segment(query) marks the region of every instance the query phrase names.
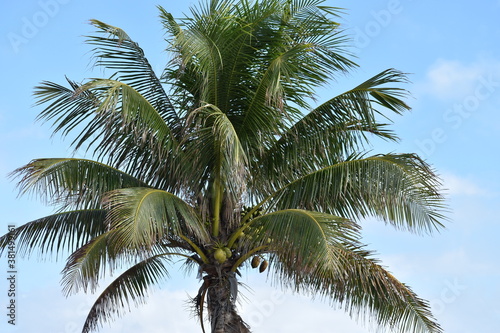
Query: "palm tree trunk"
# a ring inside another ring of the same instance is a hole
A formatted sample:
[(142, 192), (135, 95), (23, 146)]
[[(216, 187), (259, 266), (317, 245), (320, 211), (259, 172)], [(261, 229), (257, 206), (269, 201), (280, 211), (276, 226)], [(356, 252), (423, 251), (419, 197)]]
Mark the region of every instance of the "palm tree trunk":
[(206, 277), (210, 280), (207, 290), (207, 304), (212, 333), (250, 333), (249, 327), (238, 314), (236, 310), (235, 299), (235, 295), (231, 295), (231, 284), (230, 280), (227, 276), (215, 277)]

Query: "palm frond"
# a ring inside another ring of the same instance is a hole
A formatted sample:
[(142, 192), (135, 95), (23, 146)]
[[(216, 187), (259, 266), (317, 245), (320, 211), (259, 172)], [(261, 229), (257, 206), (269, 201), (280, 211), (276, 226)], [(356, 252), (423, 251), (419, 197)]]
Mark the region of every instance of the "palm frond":
[(173, 153), (177, 146), (177, 141), (172, 130), (149, 101), (137, 91), (125, 83), (113, 80), (97, 79), (80, 86), (76, 92), (77, 95), (90, 91), (97, 96), (99, 103), (94, 120), (88, 126), (89, 130), (85, 135), (86, 139), (93, 135), (101, 138), (101, 142), (96, 146), (95, 150), (100, 152), (100, 156), (108, 155), (110, 163), (117, 167), (122, 167), (127, 171), (132, 173), (139, 178), (146, 180), (157, 187), (176, 188), (176, 183), (172, 174), (175, 166), (170, 167), (175, 160)]
[(410, 108), (400, 99), (407, 92), (398, 88), (384, 88), (387, 83), (396, 84), (406, 81), (405, 75), (397, 71), (390, 69), (375, 76), (353, 89), (329, 100), (313, 110), (284, 132), (280, 136), (266, 152), (256, 166), (260, 171), (257, 176), (262, 176), (263, 180), (257, 179), (255, 184), (258, 188), (259, 183), (266, 185), (268, 181), (265, 177), (272, 179), (280, 178), (291, 179), (295, 176), (310, 172), (341, 161), (354, 152), (363, 151), (370, 141), (369, 134), (388, 140), (398, 140), (394, 133), (386, 129), (387, 124), (380, 123), (376, 116), (382, 114), (381, 106), (397, 113)]
[[(196, 83), (200, 93), (199, 99), (211, 104), (218, 105), (218, 74), (222, 69), (223, 61), (221, 57), (220, 45), (218, 42), (219, 38), (223, 35), (223, 31), (227, 29), (231, 26), (231, 19), (230, 8), (223, 8), (221, 7), (216, 15), (204, 15), (195, 11), (191, 11), (198, 19), (192, 20), (188, 22), (190, 28), (182, 30), (182, 33), (176, 33), (173, 45), (179, 56), (182, 62), (181, 68), (185, 68), (186, 64), (190, 64), (195, 72), (199, 74), (200, 81)], [(173, 21), (168, 19), (167, 23), (171, 26)]]
[[(262, 133), (264, 142), (272, 142), (273, 137), (278, 134), (285, 125), (283, 121), (289, 120), (280, 113), (285, 110), (284, 103), (286, 93), (284, 85), (286, 80), (293, 81), (294, 78), (289, 76), (298, 71), (297, 68), (293, 68), (300, 57), (311, 48), (307, 45), (295, 45), (283, 51), (272, 59), (267, 69), (262, 73), (255, 73), (260, 77), (255, 90), (252, 95), (244, 114), (244, 119), (241, 125), (246, 135), (254, 133)], [(293, 120), (294, 115), (289, 115)]]
[[(203, 170), (208, 166), (210, 169), (206, 171), (210, 173), (215, 177), (219, 177), (227, 189), (227, 194), (234, 197), (233, 201), (237, 200), (245, 192), (244, 183), (246, 177), (248, 160), (245, 153), (238, 136), (229, 118), (215, 105), (207, 104), (193, 111), (190, 115), (188, 122), (195, 130), (189, 135), (193, 138), (188, 138), (185, 157), (187, 162), (193, 165), (193, 172), (189, 171), (191, 178), (195, 170)], [(204, 155), (199, 153), (204, 151)]]
[(136, 130), (141, 132), (145, 130), (153, 132), (159, 141), (161, 141), (172, 136), (172, 130), (165, 122), (157, 110), (145, 96), (131, 86), (123, 82), (114, 80), (104, 79), (95, 79), (79, 87), (76, 92), (76, 96), (86, 91), (93, 91), (99, 100), (99, 106), (95, 112), (104, 115), (119, 112), (124, 121), (124, 125), (128, 125), (134, 123)]
[(169, 37), (177, 36), (180, 32), (181, 34), (182, 29), (180, 25), (176, 20), (171, 13), (167, 11), (160, 5), (157, 6), (157, 7), (160, 13), (159, 16), (163, 25), (163, 26), (167, 32), (170, 36)]
[(61, 131), (65, 135), (74, 130), (80, 130), (80, 134), (75, 139), (72, 144), (78, 149), (87, 145), (87, 149), (93, 148), (99, 159), (106, 156), (108, 163), (114, 167), (126, 166), (124, 170), (132, 174), (136, 177), (150, 182), (154, 186), (161, 187), (175, 187), (176, 183), (172, 178), (170, 164), (165, 164), (165, 160), (174, 163), (172, 159), (166, 158), (172, 154), (172, 149), (177, 144), (173, 133), (156, 109), (138, 92), (126, 84), (112, 80), (94, 80), (82, 85), (69, 81), (70, 88), (49, 82), (45, 82), (36, 88), (35, 93), (38, 100), (37, 104), (51, 103), (39, 114), (39, 119), (54, 121), (55, 133)]
[(381, 107), (399, 114), (404, 111), (411, 109), (401, 98), (406, 97), (409, 93), (401, 88), (387, 87), (386, 84), (396, 84), (408, 82), (405, 74), (393, 69), (388, 69), (374, 76), (356, 87), (325, 102), (313, 110), (299, 123), (294, 127), (295, 133), (299, 133), (302, 128), (316, 124), (321, 127), (324, 121), (326, 126), (355, 120), (367, 125), (373, 125), (375, 131), (377, 122), (376, 115), (383, 115)]
[(432, 315), (429, 304), (420, 298), (406, 285), (399, 281), (373, 258), (371, 252), (358, 247), (338, 243), (330, 247), (329, 259), (317, 264), (315, 272), (308, 274), (303, 274), (294, 270), (293, 266), (282, 265), (278, 267), (281, 271), (279, 282), (286, 286), (291, 286), (297, 290), (312, 293), (328, 299), (334, 304), (341, 304), (350, 315), (364, 321), (374, 322), (378, 326), (380, 331), (424, 333), (441, 333), (442, 329)]
[(124, 246), (115, 240), (119, 237), (116, 229), (112, 229), (95, 237), (85, 244), (74, 251), (67, 259), (66, 264), (62, 272), (62, 276), (61, 283), (63, 287), (63, 292), (67, 295), (73, 294), (82, 290), (85, 292), (95, 292), (99, 285), (100, 280), (105, 277), (107, 269), (111, 273), (120, 267), (134, 265), (149, 258), (167, 253), (174, 253), (178, 255), (185, 256), (186, 249), (178, 246), (178, 244), (169, 244), (168, 239), (156, 243), (146, 251), (138, 251), (128, 246)]
[(81, 211), (70, 211), (52, 215), (29, 222), (0, 237), (0, 254), (5, 250), (11, 239), (16, 242), (17, 253), (21, 256), (29, 256), (34, 252), (38, 252), (40, 256), (56, 254), (57, 256), (67, 251), (73, 251), (106, 231), (105, 218), (106, 212), (103, 210), (83, 210)]
[(92, 36), (88, 36), (88, 44), (95, 45), (94, 54), (97, 66), (98, 65), (114, 71), (117, 76), (117, 80), (126, 83), (132, 87), (148, 100), (157, 111), (167, 125), (175, 131), (179, 129), (180, 124), (180, 120), (170, 100), (166, 94), (160, 81), (154, 72), (142, 49), (122, 29), (115, 27), (95, 19), (90, 21), (92, 25), (98, 29), (98, 35)]
[[(111, 270), (116, 267), (116, 262), (118, 255), (114, 245), (109, 241), (110, 237), (115, 231), (110, 230), (94, 238), (84, 245), (73, 252), (68, 258), (65, 266), (62, 272), (63, 276), (61, 282), (63, 288), (63, 292), (68, 295), (78, 292), (80, 290), (94, 292), (98, 286), (99, 279), (103, 277), (108, 263)], [(129, 261), (132, 261), (132, 258), (124, 258)]]
[(398, 228), (418, 232), (432, 232), (443, 227), (442, 223), (444, 206), (442, 197), (439, 193), (440, 182), (427, 164), (415, 155), (411, 154), (392, 155), (388, 154), (358, 159), (353, 159), (330, 166), (301, 177), (290, 183), (284, 185), (269, 196), (267, 204), (278, 209), (298, 208), (329, 212), (336, 215), (356, 219), (371, 216), (379, 217)]
[(107, 220), (110, 227), (114, 232), (112, 239), (115, 248), (120, 250), (127, 249), (133, 252), (150, 251), (154, 244), (168, 237), (191, 236), (196, 238), (198, 242), (204, 243), (208, 242), (208, 234), (202, 222), (191, 206), (178, 197), (168, 192), (150, 188), (127, 188), (111, 191), (106, 194), (104, 201), (109, 210)]
[[(255, 54), (253, 60), (254, 78), (249, 78), (244, 84), (250, 88), (246, 94), (246, 102), (244, 117), (238, 130), (242, 132), (241, 136), (247, 138), (251, 142), (271, 142), (275, 141), (274, 135), (282, 133), (292, 124), (299, 120), (302, 116), (301, 112), (294, 107), (308, 108), (308, 102), (315, 93), (316, 88), (322, 85), (337, 72), (342, 72), (356, 65), (343, 56), (345, 50), (343, 46), (346, 41), (338, 27), (338, 25), (316, 8), (317, 1), (291, 1), (283, 5), (286, 12), (275, 11), (275, 15), (264, 21), (255, 30), (252, 46), (262, 51)], [(257, 146), (254, 150), (265, 148)]]
[(246, 241), (243, 245), (252, 248), (265, 246), (265, 252), (270, 252), (283, 264), (290, 266), (303, 273), (307, 271), (311, 272), (324, 257), (328, 255), (330, 245), (339, 242), (356, 243), (359, 238), (359, 226), (351, 220), (324, 213), (297, 209), (285, 209), (259, 216), (250, 222), (248, 228), (243, 231), (247, 234)]
[(22, 167), (15, 170), (10, 176), (21, 178), (18, 184), (21, 194), (34, 193), (40, 198), (51, 204), (62, 205), (62, 210), (71, 207), (78, 209), (93, 209), (101, 207), (101, 201), (103, 193), (116, 189), (129, 187), (148, 186), (147, 184), (121, 171), (101, 163), (92, 160), (72, 158), (49, 158), (34, 160)]
[(340, 24), (336, 21), (342, 11), (340, 8), (328, 6), (321, 6), (322, 0), (293, 0), (288, 2), (282, 7), (284, 10), (280, 19), (280, 30), (286, 42), (311, 46), (311, 51), (301, 66), (302, 66), (298, 73), (308, 77), (313, 85), (323, 85), (326, 81), (331, 79), (335, 74), (344, 73), (357, 66), (353, 61), (347, 58), (350, 54), (346, 46), (349, 40), (344, 34)]
[(169, 276), (168, 270), (164, 263), (167, 258), (165, 255), (156, 255), (140, 262), (128, 269), (107, 286), (94, 303), (86, 319), (82, 332), (85, 333), (95, 331), (101, 325), (108, 321), (115, 316), (119, 316), (124, 307), (133, 303), (137, 306), (144, 303), (147, 296), (148, 288), (153, 285), (157, 284), (161, 279)]
[[(51, 121), (52, 119), (54, 128), (53, 135), (61, 131), (63, 136), (66, 136), (74, 130), (78, 129), (84, 121), (94, 117), (98, 104), (97, 98), (90, 90), (77, 95), (75, 93), (80, 86), (80, 84), (67, 78), (66, 79), (70, 87), (47, 81), (42, 81), (40, 85), (35, 87), (34, 95), (37, 100), (35, 105), (40, 105), (50, 103), (38, 116), (36, 120)], [(71, 144), (75, 146), (75, 150), (80, 148), (85, 142), (85, 136), (83, 131)]]
[(284, 134), (263, 154), (262, 158), (255, 162), (251, 167), (255, 169), (255, 176), (252, 180), (252, 185), (248, 187), (256, 191), (266, 192), (271, 184), (279, 179), (283, 181), (291, 180), (327, 166), (343, 161), (355, 151), (363, 151), (369, 143), (368, 133), (390, 140), (395, 140), (392, 132), (386, 128), (388, 124), (367, 124), (358, 120), (330, 123), (323, 121), (316, 123), (306, 120), (295, 126)]

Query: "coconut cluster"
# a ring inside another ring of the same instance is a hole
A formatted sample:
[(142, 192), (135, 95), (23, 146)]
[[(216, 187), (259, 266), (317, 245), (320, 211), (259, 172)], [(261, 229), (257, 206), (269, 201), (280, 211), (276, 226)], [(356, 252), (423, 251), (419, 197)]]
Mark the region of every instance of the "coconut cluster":
[(226, 262), (227, 259), (231, 258), (232, 254), (232, 251), (227, 247), (223, 246), (215, 249), (213, 255), (216, 261), (222, 264), (222, 263)]
[(259, 267), (259, 272), (261, 273), (265, 271), (267, 269), (268, 265), (268, 261), (267, 260), (263, 260), (261, 263), (261, 259), (260, 256), (254, 256), (252, 259), (251, 263), (251, 267), (255, 269), (255, 268)]
[[(260, 207), (259, 207), (250, 215), (249, 220), (250, 220), (262, 215), (263, 209)], [(242, 206), (241, 216), (242, 218), (252, 211), (255, 208), (253, 207)]]

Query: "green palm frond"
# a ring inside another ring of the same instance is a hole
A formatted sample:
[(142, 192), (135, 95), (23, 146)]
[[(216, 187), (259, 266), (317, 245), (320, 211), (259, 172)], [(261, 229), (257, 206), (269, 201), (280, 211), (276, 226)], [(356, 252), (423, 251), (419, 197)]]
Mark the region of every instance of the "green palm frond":
[(134, 123), (134, 131), (140, 131), (138, 135), (142, 136), (146, 134), (141, 131), (151, 131), (159, 141), (163, 141), (172, 136), (172, 130), (160, 115), (158, 111), (145, 96), (131, 86), (123, 82), (114, 80), (104, 79), (95, 79), (79, 87), (76, 92), (76, 96), (85, 91), (92, 91), (99, 101), (99, 106), (95, 112), (101, 115), (106, 115), (115, 113), (119, 113), (123, 119), (124, 126)]
[(90, 81), (82, 86), (70, 81), (71, 89), (52, 83), (46, 82), (36, 88), (35, 95), (38, 99), (37, 104), (51, 103), (40, 114), (39, 119), (50, 120), (54, 121), (55, 132), (61, 131), (65, 135), (74, 130), (82, 130), (73, 143), (75, 150), (87, 145), (87, 149), (94, 148), (94, 152), (100, 157), (106, 156), (109, 164), (117, 168), (121, 166), (136, 177), (150, 182), (153, 186), (174, 188), (177, 186), (171, 171), (176, 168), (164, 162), (176, 163), (168, 157), (176, 145), (176, 140), (172, 131), (155, 108), (141, 94), (131, 87), (118, 81), (102, 79)]
[[(321, 0), (290, 0), (281, 2), (284, 6), (282, 16), (283, 22), (293, 26), (293, 23), (302, 23), (296, 28), (299, 29), (301, 25), (308, 27), (313, 27), (317, 29), (325, 28), (337, 27), (339, 24), (330, 20), (325, 20), (324, 11), (335, 17), (339, 17), (340, 8), (325, 6), (319, 6), (325, 1)], [(308, 23), (310, 24), (303, 24)]]
[(179, 24), (175, 19), (172, 14), (167, 11), (160, 5), (157, 6), (157, 7), (160, 13), (159, 16), (163, 25), (164, 28), (170, 36), (168, 37), (172, 37), (176, 36), (181, 33), (182, 30)]
[(176, 182), (172, 173), (175, 166), (170, 167), (171, 164), (167, 162), (175, 163), (175, 158), (172, 154), (177, 145), (177, 141), (172, 130), (149, 101), (137, 91), (125, 83), (113, 80), (97, 79), (78, 87), (76, 95), (90, 91), (96, 96), (99, 102), (95, 119), (89, 126), (94, 133), (94, 128), (102, 131), (99, 135), (102, 140), (95, 149), (101, 151), (101, 155), (108, 154), (111, 163), (118, 167), (122, 166), (125, 170), (132, 173), (139, 178), (146, 180), (157, 187), (176, 188)]
[(179, 129), (180, 120), (169, 98), (166, 94), (160, 81), (154, 72), (142, 49), (121, 29), (97, 20), (90, 20), (91, 24), (97, 28), (99, 35), (89, 36), (87, 42), (97, 47), (93, 50), (96, 60), (96, 64), (111, 70), (115, 71), (118, 80), (131, 86), (147, 99), (158, 112), (167, 125), (173, 129)]
[(261, 159), (251, 166), (256, 169), (255, 176), (252, 180), (252, 189), (265, 192), (270, 184), (281, 178), (284, 181), (291, 180), (319, 169), (343, 161), (355, 151), (363, 151), (368, 143), (370, 134), (390, 140), (395, 140), (392, 132), (387, 129), (387, 124), (373, 123), (369, 124), (356, 120), (341, 122), (329, 123), (325, 121), (315, 123), (305, 120), (282, 135), (264, 154)]
[(73, 211), (56, 214), (41, 218), (27, 223), (0, 237), (0, 253), (3, 252), (8, 245), (10, 239), (16, 242), (17, 253), (22, 256), (27, 256), (36, 251), (42, 256), (54, 254), (59, 255), (69, 251), (73, 251), (82, 246), (94, 238), (106, 231), (105, 217), (107, 213), (103, 210), (84, 210), (80, 211)]
[(311, 274), (300, 274), (300, 278), (293, 274), (293, 267), (283, 265), (279, 268), (283, 271), (278, 282), (284, 285), (288, 283), (298, 290), (308, 291), (339, 303), (352, 316), (361, 320), (374, 321), (382, 331), (424, 333), (442, 333), (442, 329), (433, 317), (428, 303), (420, 298), (406, 285), (400, 282), (374, 259), (371, 252), (360, 248), (354, 248), (349, 245), (343, 246), (337, 244), (330, 247), (330, 259), (316, 265), (316, 271)]
[(168, 192), (150, 188), (125, 188), (115, 190), (107, 193), (104, 199), (104, 204), (109, 210), (107, 220), (110, 227), (114, 231), (112, 239), (115, 248), (120, 250), (125, 249), (134, 252), (149, 251), (155, 244), (168, 237), (191, 236), (203, 243), (208, 242), (208, 234), (202, 222), (191, 206), (178, 197)]
[(147, 184), (119, 170), (93, 160), (70, 158), (49, 158), (34, 160), (22, 167), (15, 170), (11, 176), (22, 177), (18, 184), (21, 194), (29, 192), (34, 193), (43, 200), (52, 204), (62, 205), (62, 210), (72, 206), (78, 209), (93, 209), (101, 207), (101, 201), (103, 193), (116, 189), (129, 187), (148, 186)]
[[(293, 67), (302, 54), (307, 52), (310, 48), (308, 45), (295, 45), (290, 48), (277, 55), (274, 59), (271, 59), (269, 66), (261, 75), (258, 82), (256, 82), (256, 87), (246, 108), (241, 126), (245, 134), (260, 133), (265, 136), (261, 141), (268, 142), (272, 142), (272, 138), (279, 133), (285, 125), (282, 121), (288, 121), (281, 114), (284, 109), (285, 91), (284, 83), (287, 79), (291, 82), (294, 78), (289, 76), (298, 70)], [(293, 120), (294, 115), (288, 115)]]
[(316, 123), (320, 126), (323, 121), (329, 124), (341, 123), (347, 121), (357, 120), (367, 125), (376, 124), (376, 115), (383, 115), (381, 107), (385, 110), (390, 110), (398, 114), (411, 108), (401, 99), (408, 96), (408, 91), (401, 88), (387, 87), (386, 84), (398, 84), (408, 82), (405, 74), (393, 69), (388, 69), (374, 76), (356, 87), (325, 102), (313, 110), (306, 116), (302, 122), (298, 124), (299, 129), (305, 125), (310, 125)]
[[(105, 275), (105, 269), (107, 266), (112, 270), (115, 268), (120, 254), (115, 250), (115, 246), (109, 241), (111, 236), (115, 231), (111, 230), (94, 238), (90, 241), (73, 252), (68, 258), (65, 266), (62, 272), (63, 277), (61, 281), (63, 288), (63, 292), (68, 295), (81, 291), (79, 290), (94, 292), (98, 286), (99, 279)], [(134, 259), (125, 257), (125, 260), (129, 262)]]
[(281, 187), (269, 197), (267, 205), (281, 209), (296, 207), (310, 210), (331, 212), (336, 215), (357, 219), (372, 216), (381, 218), (399, 228), (416, 232), (431, 232), (443, 227), (442, 222), (443, 199), (439, 192), (440, 184), (438, 178), (430, 176), (433, 172), (426, 163), (415, 155), (408, 154), (398, 155), (380, 155), (359, 159), (353, 159), (333, 165), (311, 173)]
[[(373, 131), (376, 133), (378, 123), (375, 116), (383, 114), (380, 106), (398, 113), (411, 109), (401, 98), (407, 97), (407, 91), (400, 88), (388, 88), (386, 84), (399, 84), (407, 81), (405, 74), (393, 69), (389, 69), (382, 72), (369, 79), (356, 87), (333, 98), (322, 104), (314, 109), (309, 113), (299, 122), (292, 127), (289, 134), (296, 135), (310, 127), (316, 127), (316, 130), (323, 131), (327, 130), (329, 126), (347, 123), (355, 123), (364, 124), (366, 127), (373, 126)], [(397, 139), (393, 135), (388, 138)]]
[[(81, 126), (82, 122), (94, 117), (94, 113), (98, 106), (98, 98), (89, 91), (76, 95), (75, 93), (80, 86), (77, 82), (71, 80), (66, 77), (69, 87), (47, 81), (42, 81), (40, 85), (35, 87), (34, 95), (37, 100), (35, 105), (41, 105), (47, 103), (51, 103), (38, 115), (37, 120), (49, 121), (53, 121), (54, 128), (53, 133), (61, 132), (64, 137)], [(72, 143), (76, 150), (83, 146), (86, 140), (92, 133), (87, 130), (87, 136), (84, 130)]]
[[(388, 140), (398, 140), (393, 132), (386, 129), (387, 124), (381, 124), (377, 119), (377, 115), (381, 114), (380, 105), (388, 108), (398, 113), (409, 108), (401, 98), (405, 95), (406, 91), (396, 88), (387, 89), (385, 85), (405, 82), (405, 75), (397, 71), (390, 69), (377, 75), (351, 90), (333, 98), (313, 110), (280, 135), (279, 139), (267, 150), (257, 166), (260, 171), (257, 176), (268, 177), (272, 179), (281, 178), (290, 179), (341, 161), (354, 152), (364, 150), (370, 141), (369, 134)], [(261, 183), (268, 183), (262, 179)]]
[(97, 330), (99, 325), (103, 324), (115, 316), (119, 316), (122, 310), (122, 308), (133, 303), (137, 306), (144, 303), (147, 296), (148, 288), (159, 283), (161, 279), (169, 276), (168, 270), (165, 264), (165, 260), (169, 258), (164, 255), (157, 255), (140, 262), (128, 269), (107, 286), (94, 303), (87, 317), (83, 328), (82, 333), (92, 332)]
[[(211, 12), (204, 13), (193, 10), (192, 13), (195, 19), (185, 23), (190, 27), (175, 35), (174, 45), (174, 49), (177, 50), (183, 66), (190, 65), (192, 70), (200, 75), (196, 84), (199, 92), (199, 99), (211, 104), (218, 105), (219, 83), (219, 73), (223, 68), (223, 62), (221, 48), (224, 42), (231, 41), (224, 39), (226, 30), (231, 32), (232, 22), (232, 8), (228, 6), (226, 1), (221, 1), (213, 4), (216, 8), (212, 8)], [(170, 18), (166, 23), (172, 27), (172, 20)]]
[[(227, 115), (214, 105), (208, 104), (193, 111), (188, 119), (188, 123), (195, 129), (188, 140), (186, 151), (186, 163), (190, 163), (194, 166), (193, 170), (201, 170), (206, 166), (212, 166), (212, 170), (207, 170), (212, 174), (221, 179), (230, 194), (240, 198), (245, 189), (241, 187), (246, 176), (246, 167), (248, 160), (234, 127)], [(205, 154), (200, 154), (201, 151), (207, 152)], [(208, 153), (213, 150), (213, 155)]]
[[(299, 86), (298, 91), (304, 93), (308, 91), (312, 96), (315, 92), (314, 88), (322, 85), (340, 72), (345, 72), (357, 66), (353, 61), (346, 57), (350, 55), (346, 46), (349, 41), (336, 20), (341, 12), (340, 8), (318, 5), (324, 1), (318, 0), (305, 1), (301, 0), (296, 1), (288, 1), (280, 20), (280, 32), (284, 40), (292, 45), (302, 45), (311, 47), (309, 52), (299, 59), (303, 61), (298, 63), (297, 80), (302, 84), (307, 82), (307, 84)], [(296, 100), (291, 100), (302, 107), (307, 106)]]
[(270, 254), (271, 267), (275, 270), (275, 282), (299, 292), (308, 292), (328, 298), (333, 303), (341, 304), (351, 316), (374, 320), (380, 326), (404, 332), (442, 332), (431, 313), (429, 305), (421, 299), (407, 286), (397, 280), (374, 259), (371, 252), (363, 249), (360, 244), (359, 226), (351, 221), (331, 215), (301, 210), (284, 210), (258, 217), (251, 221), (245, 232), (251, 240), (247, 242), (247, 246), (262, 248), (261, 252)]
[[(170, 245), (167, 239), (165, 243), (156, 243), (147, 251), (138, 251), (117, 242), (118, 234), (116, 229), (112, 229), (95, 237), (90, 241), (73, 252), (67, 259), (66, 264), (62, 272), (62, 276), (61, 283), (63, 287), (63, 292), (67, 295), (73, 294), (83, 290), (85, 292), (89, 291), (93, 293), (98, 288), (100, 280), (106, 276), (106, 270), (112, 272), (121, 267), (133, 267), (139, 262), (162, 255), (169, 254), (175, 254), (180, 256), (187, 257), (186, 250), (175, 245)], [(172, 251), (181, 251), (179, 252), (170, 252)]]
[(339, 242), (357, 243), (359, 237), (359, 226), (352, 221), (340, 217), (318, 212), (296, 209), (286, 209), (266, 214), (258, 217), (251, 221), (243, 231), (249, 236), (243, 245), (252, 248), (265, 246), (265, 252), (271, 252), (282, 263), (293, 267), (303, 273), (310, 271), (327, 255), (331, 244)]

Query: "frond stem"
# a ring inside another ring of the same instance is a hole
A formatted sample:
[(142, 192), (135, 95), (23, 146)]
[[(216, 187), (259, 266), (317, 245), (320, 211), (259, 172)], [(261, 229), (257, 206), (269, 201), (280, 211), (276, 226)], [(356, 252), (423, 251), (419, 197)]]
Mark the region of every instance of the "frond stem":
[(231, 248), (234, 244), (237, 239), (243, 231), (251, 225), (254, 221), (255, 220), (248, 221), (248, 223), (247, 224), (248, 217), (246, 216), (251, 216), (252, 213), (256, 211), (258, 207), (248, 212), (250, 213), (246, 214), (242, 220), (242, 226), (233, 232), (233, 233), (229, 239), (227, 245), (227, 247)]
[(265, 249), (269, 246), (267, 245), (262, 245), (251, 250), (245, 254), (240, 257), (231, 268), (231, 272), (236, 272), (236, 271), (241, 264), (251, 256), (255, 254), (257, 252)]
[(195, 243), (185, 236), (183, 235), (178, 236), (181, 238), (189, 244), (193, 249), (200, 257), (202, 259), (203, 263), (209, 263), (209, 261), (207, 257), (204, 253)]
[(214, 182), (214, 190), (215, 194), (214, 203), (214, 216), (212, 228), (212, 232), (214, 237), (218, 237), (220, 229), (220, 222), (221, 198), (222, 196), (221, 191), (222, 191), (220, 178), (220, 168), (218, 168), (219, 170), (218, 170), (216, 178)]

